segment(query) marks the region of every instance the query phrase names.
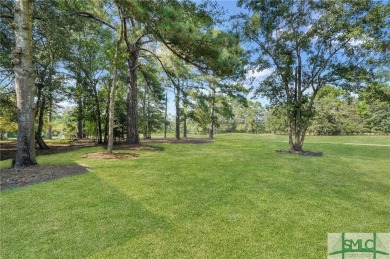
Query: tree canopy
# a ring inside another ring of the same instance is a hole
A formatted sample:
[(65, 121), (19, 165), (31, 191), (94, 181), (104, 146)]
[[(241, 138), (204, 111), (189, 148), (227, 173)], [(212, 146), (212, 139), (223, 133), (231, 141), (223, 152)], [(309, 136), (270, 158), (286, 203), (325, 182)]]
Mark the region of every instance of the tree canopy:
[(377, 79), (373, 75), (381, 62), (381, 55), (388, 52), (388, 23), (389, 4), (369, 0), (363, 1), (322, 0), (316, 1), (301, 0), (297, 1), (281, 0), (274, 1), (264, 0), (256, 1), (242, 0), (238, 3), (248, 9), (250, 13), (240, 15), (237, 26), (242, 32), (242, 36), (251, 43), (253, 56), (252, 69), (259, 71), (269, 69), (272, 73), (264, 79), (256, 89), (257, 94), (268, 97), (273, 105), (281, 105), (286, 109), (289, 133), (289, 142), (292, 150), (301, 151), (307, 128), (313, 115), (313, 106), (318, 91), (327, 84), (341, 87), (345, 89), (352, 90), (365, 86)]

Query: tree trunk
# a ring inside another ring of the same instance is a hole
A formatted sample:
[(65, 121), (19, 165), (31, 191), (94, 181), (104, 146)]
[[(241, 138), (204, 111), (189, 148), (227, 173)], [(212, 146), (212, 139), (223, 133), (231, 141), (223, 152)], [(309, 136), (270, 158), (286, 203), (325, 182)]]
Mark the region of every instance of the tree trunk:
[(114, 136), (114, 124), (115, 104), (116, 85), (117, 75), (117, 56), (118, 52), (117, 48), (115, 54), (114, 69), (112, 86), (110, 92), (109, 108), (108, 131), (108, 135), (107, 154), (111, 154), (113, 150)]
[(210, 122), (209, 131), (209, 139), (213, 139), (214, 135), (214, 124), (215, 108), (215, 90), (213, 87), (212, 91), (212, 95), (211, 110)]
[(97, 91), (97, 84), (95, 83), (94, 82), (93, 89), (95, 99), (96, 107), (96, 120), (97, 126), (98, 144), (102, 144), (103, 143), (102, 126), (101, 115), (100, 106), (100, 102), (99, 97)]
[(294, 132), (291, 132), (291, 135), (294, 134), (294, 139), (290, 145), (290, 148), (294, 151), (298, 151), (298, 152), (302, 151), (303, 141), (302, 132), (304, 132), (302, 120), (302, 64), (301, 57), (298, 49), (296, 49), (297, 59), (297, 66), (295, 67), (294, 82), (294, 86), (295, 90), (294, 95), (294, 103), (293, 107), (294, 107), (293, 115), (294, 115), (292, 124)]
[(45, 150), (46, 150), (50, 149), (48, 145), (47, 147), (47, 145), (42, 138), (41, 135), (37, 134), (39, 133), (37, 131), (35, 134), (35, 140), (38, 145), (40, 149)]
[(122, 16), (121, 10), (118, 6), (118, 11), (120, 15), (121, 19), (120, 27), (119, 36), (118, 40), (116, 42), (114, 58), (113, 75), (113, 80), (112, 85), (109, 96), (109, 104), (108, 115), (109, 113), (108, 120), (108, 138), (107, 153), (111, 154), (113, 150), (114, 136), (114, 124), (115, 106), (116, 84), (119, 59), (119, 50), (123, 37), (124, 20)]
[(142, 105), (143, 106), (142, 113), (143, 113), (142, 115), (144, 123), (143, 124), (143, 138), (146, 139), (147, 139), (148, 127), (147, 129), (148, 125), (148, 120), (146, 112), (146, 98), (147, 92), (146, 88), (144, 93)]
[(187, 138), (187, 117), (186, 112), (184, 112), (183, 117), (184, 117), (183, 120), (184, 118), (183, 125), (183, 137), (186, 138)]
[(42, 138), (43, 124), (44, 113), (46, 104), (46, 99), (45, 95), (42, 94), (40, 100), (41, 98), (40, 103), (38, 121), (38, 125), (37, 130), (35, 134), (35, 139), (40, 149), (50, 149), (47, 145)]
[(165, 108), (164, 123), (164, 138), (168, 137), (167, 136), (167, 114), (168, 106), (167, 108), (168, 100), (168, 93), (166, 90), (165, 103)]
[[(296, 51), (297, 60), (297, 64), (293, 70), (294, 76), (294, 95), (287, 100), (288, 109), (289, 131), (289, 141), (290, 149), (293, 151), (301, 152), (303, 147), (304, 137), (306, 133), (307, 125), (302, 119), (303, 100), (302, 89), (302, 61), (299, 47), (294, 51)], [(314, 91), (314, 95), (317, 93)], [(312, 103), (309, 104), (311, 107)]]
[(18, 127), (16, 151), (16, 155), (13, 161), (13, 167), (18, 168), (36, 164), (36, 160), (34, 134), (34, 119), (35, 105), (34, 100), (36, 88), (34, 83), (36, 75), (32, 63), (32, 0), (15, 0), (14, 22), (11, 26), (15, 32), (15, 49), (13, 52), (13, 58), (12, 62), (15, 75), (15, 88), (17, 100), (18, 116)]
[(209, 126), (209, 139), (213, 139), (214, 135), (214, 123), (212, 119)]
[(147, 111), (146, 116), (147, 120), (146, 129), (146, 137), (147, 139), (151, 139), (152, 124), (150, 110), (150, 104), (149, 97), (148, 95), (146, 105)]
[(140, 141), (138, 129), (138, 104), (137, 91), (138, 93), (137, 86), (137, 68), (139, 52), (139, 47), (135, 44), (130, 44), (130, 55), (128, 59), (128, 75), (127, 98), (127, 142), (130, 144), (140, 144)]
[[(138, 129), (138, 102), (137, 91), (138, 93), (137, 84), (137, 76), (138, 60), (140, 52), (140, 41), (131, 42), (128, 37), (127, 18), (122, 18), (123, 30), (123, 34), (127, 49), (128, 56), (127, 60), (128, 66), (128, 72), (127, 95), (127, 140), (128, 144), (140, 144), (140, 141)], [(129, 17), (132, 26), (136, 29), (140, 29), (141, 25), (136, 21)]]
[(41, 94), (40, 101), (41, 102), (37, 104), (37, 107), (39, 107), (38, 112), (38, 120), (37, 133), (41, 136), (43, 128), (43, 120), (45, 107), (46, 103), (46, 99), (45, 95)]
[(48, 116), (48, 122), (46, 134), (46, 139), (52, 139), (52, 98), (49, 99)]
[(83, 125), (83, 106), (82, 97), (79, 97), (78, 102), (78, 107), (77, 124), (77, 131), (78, 129), (77, 136), (80, 140), (81, 139), (84, 137), (83, 130), (84, 132)]
[(108, 144), (108, 136), (109, 120), (109, 110), (111, 98), (110, 97), (110, 91), (109, 90), (108, 93), (107, 99), (109, 103), (108, 104), (106, 107), (104, 123), (104, 137), (103, 142), (106, 144)]
[(151, 139), (152, 128), (152, 124), (150, 121), (148, 124), (147, 138), (150, 139)]
[[(183, 90), (183, 137), (186, 138), (187, 138), (187, 111), (188, 107), (187, 100), (187, 96)], [(188, 80), (187, 82), (187, 88), (188, 86)]]
[(175, 138), (178, 140), (180, 140), (180, 90), (179, 81), (176, 85), (175, 83), (175, 105), (176, 115), (175, 132)]

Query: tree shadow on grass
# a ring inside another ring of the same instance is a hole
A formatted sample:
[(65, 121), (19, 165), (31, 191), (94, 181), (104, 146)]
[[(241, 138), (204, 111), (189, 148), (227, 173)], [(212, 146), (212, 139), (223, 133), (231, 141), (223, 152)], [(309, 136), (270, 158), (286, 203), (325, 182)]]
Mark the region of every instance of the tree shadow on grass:
[(152, 233), (170, 226), (165, 219), (152, 213), (141, 204), (131, 199), (92, 174), (88, 174), (83, 176), (73, 177), (56, 181), (49, 184), (32, 186), (28, 188), (4, 192), (2, 198), (2, 209), (12, 213), (2, 213), (1, 220), (2, 236), (1, 234), (2, 254), (5, 258), (17, 257), (21, 258), (32, 257), (59, 258), (84, 258), (112, 247), (119, 246), (136, 237)]

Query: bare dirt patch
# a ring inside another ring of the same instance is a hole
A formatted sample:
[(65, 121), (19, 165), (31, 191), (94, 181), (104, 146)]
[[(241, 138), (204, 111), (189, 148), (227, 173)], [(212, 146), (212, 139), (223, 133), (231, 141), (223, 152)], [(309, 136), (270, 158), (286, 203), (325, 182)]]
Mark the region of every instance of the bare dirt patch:
[(308, 151), (301, 151), (285, 150), (276, 150), (276, 152), (281, 153), (295, 154), (303, 156), (322, 156), (323, 154), (322, 152)]
[(88, 168), (80, 165), (74, 164), (76, 165), (38, 165), (17, 169), (12, 168), (10, 169), (1, 169), (0, 174), (0, 190), (18, 187), (44, 182), (61, 178), (68, 176), (82, 174), (88, 172)]
[(141, 150), (156, 151), (160, 151), (164, 149), (161, 147), (157, 147), (145, 145), (134, 145), (122, 144), (120, 145), (115, 145), (114, 148), (116, 150), (124, 150), (128, 149), (133, 150)]
[[(44, 150), (36, 148), (36, 154), (38, 155), (42, 155), (60, 153), (72, 151), (79, 148), (95, 146), (98, 144), (93, 140), (91, 139), (80, 139), (82, 140), (78, 140), (66, 143), (47, 143), (47, 145), (51, 148)], [(16, 153), (16, 141), (4, 141), (0, 143), (0, 160), (4, 160), (14, 158)]]
[(87, 154), (84, 156), (85, 158), (102, 159), (111, 159), (128, 158), (134, 158), (139, 157), (139, 154), (131, 153), (112, 153), (110, 154), (102, 152), (97, 152), (95, 153), (91, 153)]

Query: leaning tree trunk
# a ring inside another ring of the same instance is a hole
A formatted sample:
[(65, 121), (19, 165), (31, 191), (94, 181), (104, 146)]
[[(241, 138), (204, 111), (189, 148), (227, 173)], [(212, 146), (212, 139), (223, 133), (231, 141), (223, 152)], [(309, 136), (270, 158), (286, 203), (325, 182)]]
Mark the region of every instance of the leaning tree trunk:
[(18, 116), (18, 127), (16, 153), (13, 163), (13, 167), (18, 168), (36, 164), (34, 132), (34, 119), (35, 105), (34, 100), (36, 88), (34, 83), (36, 75), (32, 63), (32, 0), (15, 0), (14, 23), (11, 25), (15, 32), (15, 49), (13, 52), (13, 58), (12, 62), (15, 75), (15, 88), (17, 100)]
[(39, 105), (40, 106), (39, 108), (38, 125), (37, 130), (35, 134), (35, 139), (40, 149), (50, 149), (44, 141), (41, 136), (42, 136), (43, 128), (43, 122), (44, 114), (46, 103), (46, 98), (44, 94), (41, 94), (41, 98)]

